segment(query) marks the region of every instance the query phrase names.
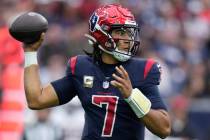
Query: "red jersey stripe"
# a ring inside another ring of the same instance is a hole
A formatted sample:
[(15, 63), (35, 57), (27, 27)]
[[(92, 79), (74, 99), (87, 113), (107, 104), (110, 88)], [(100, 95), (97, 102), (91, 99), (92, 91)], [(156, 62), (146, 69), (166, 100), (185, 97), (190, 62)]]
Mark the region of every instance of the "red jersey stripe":
[(153, 59), (148, 59), (145, 66), (144, 73), (144, 78), (145, 80), (147, 76), (152, 67), (155, 62)]
[(77, 56), (75, 56), (71, 58), (70, 61), (70, 65), (71, 71), (74, 76), (75, 72), (75, 68), (76, 66)]

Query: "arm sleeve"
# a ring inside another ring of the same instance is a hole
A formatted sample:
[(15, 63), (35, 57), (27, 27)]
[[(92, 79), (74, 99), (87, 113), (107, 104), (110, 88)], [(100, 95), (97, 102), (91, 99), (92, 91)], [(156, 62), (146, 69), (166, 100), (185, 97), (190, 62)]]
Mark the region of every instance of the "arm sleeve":
[(151, 101), (152, 105), (151, 109), (162, 109), (166, 110), (166, 107), (164, 103), (161, 98), (158, 86), (160, 84), (161, 72), (161, 68), (159, 64), (158, 63), (154, 63), (145, 80), (140, 90), (142, 91), (147, 98)]
[(76, 90), (74, 86), (74, 75), (72, 73), (70, 66), (70, 62), (69, 60), (66, 71), (66, 76), (58, 80), (51, 82), (51, 83), (54, 88), (59, 99), (59, 104), (61, 105), (66, 103), (70, 101), (72, 98), (76, 96)]
[(76, 95), (76, 91), (74, 89), (72, 77), (66, 76), (61, 79), (57, 80), (53, 82), (51, 82), (51, 83), (54, 88), (59, 99), (59, 103), (60, 105), (64, 104), (68, 102)]

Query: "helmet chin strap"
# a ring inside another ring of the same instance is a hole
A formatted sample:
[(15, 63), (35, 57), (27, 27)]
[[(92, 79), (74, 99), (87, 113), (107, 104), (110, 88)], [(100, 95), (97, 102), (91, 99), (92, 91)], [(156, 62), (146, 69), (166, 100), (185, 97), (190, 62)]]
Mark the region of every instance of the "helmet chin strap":
[(127, 52), (119, 50), (117, 47), (112, 53), (112, 54), (114, 57), (116, 59), (121, 62), (124, 62), (130, 59), (131, 57), (131, 52), (130, 52), (127, 54), (126, 55)]

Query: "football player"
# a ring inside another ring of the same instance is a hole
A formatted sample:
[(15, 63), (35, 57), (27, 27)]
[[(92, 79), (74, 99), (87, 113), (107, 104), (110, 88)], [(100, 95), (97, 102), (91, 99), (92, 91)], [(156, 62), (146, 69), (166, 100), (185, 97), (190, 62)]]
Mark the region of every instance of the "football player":
[(42, 87), (39, 78), (39, 69), (36, 58), (36, 52), (41, 45), (44, 38), (44, 34), (42, 34), (41, 39), (37, 42), (33, 44), (24, 46), (25, 54), (25, 62), (24, 79), (25, 91), (29, 108), (34, 109), (41, 109), (64, 104), (70, 101), (73, 97), (78, 96), (85, 111), (85, 124), (81, 140), (143, 140), (145, 126), (153, 133), (161, 138), (165, 138), (170, 134), (171, 126), (170, 119), (165, 106), (159, 94), (158, 85), (160, 81), (160, 68), (159, 64), (151, 59), (142, 59), (133, 57), (137, 53), (140, 42), (139, 39), (139, 27), (135, 20), (133, 15), (128, 9), (116, 4), (110, 4), (98, 8), (91, 16), (89, 22), (89, 34), (86, 35), (94, 48), (92, 55), (80, 55), (70, 58), (68, 63), (66, 76), (61, 79), (51, 82), (47, 87)]

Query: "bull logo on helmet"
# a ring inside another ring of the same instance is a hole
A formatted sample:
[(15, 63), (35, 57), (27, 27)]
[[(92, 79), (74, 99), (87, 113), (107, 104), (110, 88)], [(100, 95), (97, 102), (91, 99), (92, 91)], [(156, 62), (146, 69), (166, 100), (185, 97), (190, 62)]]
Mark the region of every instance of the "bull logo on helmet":
[(95, 29), (97, 23), (98, 23), (99, 18), (97, 14), (95, 12), (91, 17), (89, 21), (90, 25), (90, 31), (93, 32), (97, 29)]

